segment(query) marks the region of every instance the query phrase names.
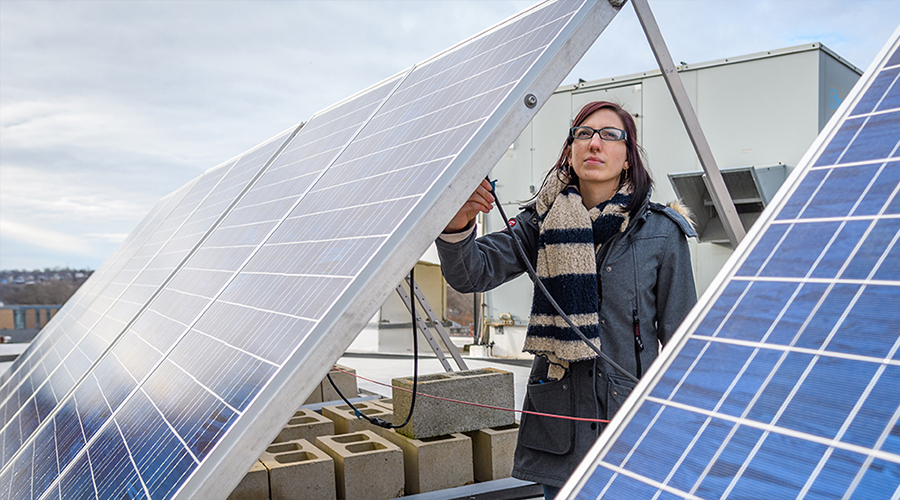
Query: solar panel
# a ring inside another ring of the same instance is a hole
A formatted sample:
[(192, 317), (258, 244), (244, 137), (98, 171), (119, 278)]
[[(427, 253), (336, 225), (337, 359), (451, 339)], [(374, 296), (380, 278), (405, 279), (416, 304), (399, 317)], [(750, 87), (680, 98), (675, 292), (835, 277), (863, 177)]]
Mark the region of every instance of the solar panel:
[(22, 444), (0, 473), (0, 491), (10, 491), (10, 498), (151, 497), (209, 498), (226, 496), (247, 469), (444, 226), (447, 216), (459, 206), (522, 129), (616, 12), (606, 1), (542, 3), (378, 85), (312, 117), (250, 191), (238, 202), (79, 382)]
[(652, 368), (561, 492), (560, 498), (891, 498), (900, 499), (900, 244), (900, 100), (898, 30), (825, 128), (773, 202), (667, 348), (668, 354)]
[(9, 396), (1, 403), (0, 412), (6, 416), (0, 434), (4, 465), (22, 443), (40, 425), (99, 358), (146, 302), (152, 296), (221, 215), (224, 209), (263, 167), (289, 134), (285, 133), (237, 159), (211, 170), (199, 178), (179, 201), (120, 266), (114, 277), (103, 286), (69, 328), (52, 330), (43, 342), (50, 346), (41, 358), (30, 360), (29, 370), (17, 378), (17, 385), (9, 384)]

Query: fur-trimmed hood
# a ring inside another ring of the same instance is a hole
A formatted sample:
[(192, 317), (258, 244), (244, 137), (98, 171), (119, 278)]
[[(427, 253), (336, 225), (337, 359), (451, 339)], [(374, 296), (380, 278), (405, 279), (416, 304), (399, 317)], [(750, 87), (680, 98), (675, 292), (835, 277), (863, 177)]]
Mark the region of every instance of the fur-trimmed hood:
[(696, 222), (692, 210), (679, 199), (666, 203), (667, 207), (671, 208), (683, 216), (688, 222), (692, 228), (696, 229)]
[(652, 211), (665, 214), (679, 226), (686, 237), (697, 237), (694, 218), (691, 210), (679, 200), (675, 200), (663, 205), (663, 204), (651, 202), (648, 207)]

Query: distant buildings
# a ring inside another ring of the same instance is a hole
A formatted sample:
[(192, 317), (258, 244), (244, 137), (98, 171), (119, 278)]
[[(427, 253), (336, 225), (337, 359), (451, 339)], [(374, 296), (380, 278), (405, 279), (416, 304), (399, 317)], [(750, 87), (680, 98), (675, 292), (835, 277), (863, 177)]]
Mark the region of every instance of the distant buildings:
[(79, 281), (88, 278), (94, 271), (86, 269), (77, 270), (53, 268), (55, 269), (35, 270), (30, 271), (22, 270), (0, 270), (0, 284), (17, 284), (19, 285), (32, 284), (39, 282), (56, 281)]

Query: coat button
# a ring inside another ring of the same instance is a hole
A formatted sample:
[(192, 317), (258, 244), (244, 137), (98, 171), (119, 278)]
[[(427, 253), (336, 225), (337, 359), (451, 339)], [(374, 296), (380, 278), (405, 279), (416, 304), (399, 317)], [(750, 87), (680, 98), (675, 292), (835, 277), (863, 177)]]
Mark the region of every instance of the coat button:
[(593, 430), (596, 430), (597, 426), (595, 422), (592, 422), (590, 427), (592, 431)]
[(611, 266), (607, 266), (606, 269), (607, 272), (611, 272), (612, 269)]
[(614, 390), (612, 393), (612, 394), (614, 397), (618, 395), (617, 393), (618, 392)]
[(600, 323), (604, 325), (605, 325), (605, 320), (601, 320)]
[(564, 390), (567, 389), (567, 385), (564, 384), (562, 387)]
[(588, 370), (587, 374), (589, 378), (593, 376), (593, 374), (592, 370)]

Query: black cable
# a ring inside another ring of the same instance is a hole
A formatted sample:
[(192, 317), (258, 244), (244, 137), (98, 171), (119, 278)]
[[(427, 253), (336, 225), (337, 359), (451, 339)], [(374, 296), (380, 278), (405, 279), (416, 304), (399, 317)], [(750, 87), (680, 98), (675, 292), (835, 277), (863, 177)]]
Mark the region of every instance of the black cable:
[(410, 307), (412, 319), (413, 343), (414, 370), (411, 402), (408, 414), (406, 418), (402, 424), (396, 425), (383, 419), (376, 417), (371, 417), (360, 412), (342, 393), (331, 378), (330, 373), (325, 376), (331, 385), (343, 401), (354, 411), (358, 418), (364, 418), (374, 425), (388, 429), (400, 428), (406, 426), (410, 421), (413, 414), (416, 399), (417, 389), (418, 355), (417, 325), (415, 307), (415, 294), (414, 267), (410, 272)]
[(414, 266), (410, 271), (410, 280), (409, 284), (410, 290), (410, 306), (412, 321), (413, 347), (414, 361), (414, 368), (412, 394), (409, 412), (404, 422), (400, 425), (394, 426), (390, 428), (399, 428), (408, 424), (412, 417), (416, 399), (417, 389), (418, 358), (417, 319), (415, 309), (415, 295)]
[(528, 273), (532, 280), (539, 288), (543, 294), (557, 312), (580, 338), (605, 361), (622, 374), (635, 383), (640, 380), (615, 362), (592, 343), (589, 340), (574, 323), (568, 315), (562, 311), (561, 307), (556, 302), (537, 275), (518, 238), (512, 230), (511, 226), (494, 189), (494, 183), (487, 179), (491, 186), (490, 192), (509, 233), (514, 241), (520, 257), (524, 263)]

